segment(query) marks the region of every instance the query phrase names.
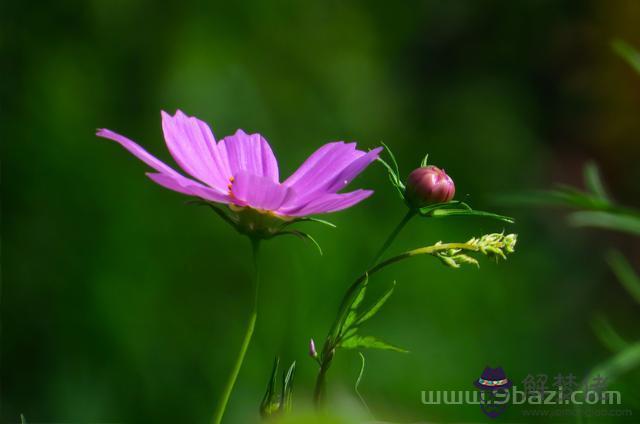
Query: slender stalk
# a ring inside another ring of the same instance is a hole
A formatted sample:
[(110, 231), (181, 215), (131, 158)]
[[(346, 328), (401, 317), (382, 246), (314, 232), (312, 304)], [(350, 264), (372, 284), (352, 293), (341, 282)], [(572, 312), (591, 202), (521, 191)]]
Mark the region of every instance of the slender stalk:
[[(326, 392), (326, 374), (331, 364), (334, 353), (334, 349), (330, 344), (331, 336), (325, 344), (321, 357), (319, 374), (318, 375), (314, 392), (314, 403), (319, 406)], [(369, 268), (373, 268), (395, 240), (399, 234), (406, 225), (416, 214), (418, 210), (410, 209), (408, 211), (389, 235), (370, 263)], [(336, 323), (340, 323), (342, 318), (343, 312), (351, 297), (359, 285), (355, 283), (349, 290), (344, 297), (339, 310), (340, 312)], [(340, 328), (335, 323), (330, 334), (332, 334)]]
[(326, 374), (331, 364), (331, 360), (324, 360), (321, 364), (316, 383), (314, 391), (314, 404), (318, 407), (321, 403), (325, 396), (326, 392)]
[(478, 246), (467, 243), (447, 243), (445, 244), (438, 244), (408, 251), (390, 258), (376, 265), (372, 266), (369, 270), (362, 274), (354, 281), (345, 294), (342, 301), (337, 319), (334, 323), (323, 348), (320, 363), (320, 369), (316, 381), (314, 396), (314, 402), (317, 408), (320, 406), (325, 394), (326, 379), (326, 375), (333, 358), (339, 341), (338, 338), (342, 324), (347, 314), (353, 297), (357, 292), (361, 284), (369, 278), (373, 274), (390, 265), (417, 255), (434, 254), (441, 251), (446, 251), (452, 249), (460, 249), (466, 251), (479, 251)]
[(352, 284), (345, 295), (341, 304), (340, 313), (337, 321), (334, 325), (334, 331), (340, 328), (338, 323), (342, 322), (348, 310), (348, 305), (362, 283), (366, 280), (373, 274), (390, 265), (405, 259), (418, 255), (429, 254), (433, 254), (440, 251), (452, 249), (459, 249), (469, 251), (477, 251), (478, 247), (465, 243), (447, 243), (445, 244), (439, 244), (420, 248), (405, 252), (390, 258), (372, 267), (367, 271), (359, 276)]
[(380, 259), (386, 251), (391, 245), (395, 239), (401, 231), (406, 225), (416, 214), (417, 210), (413, 209), (409, 209), (405, 216), (402, 219), (390, 234), (384, 243), (378, 251), (371, 262), (369, 268), (373, 267)]
[(213, 421), (213, 424), (220, 424), (224, 415), (228, 401), (230, 397), (241, 368), (253, 335), (257, 318), (259, 283), (259, 268), (258, 263), (260, 240), (251, 238), (253, 262), (254, 266), (254, 297), (251, 315), (249, 321), (239, 353), (223, 392), (222, 396), (216, 409)]

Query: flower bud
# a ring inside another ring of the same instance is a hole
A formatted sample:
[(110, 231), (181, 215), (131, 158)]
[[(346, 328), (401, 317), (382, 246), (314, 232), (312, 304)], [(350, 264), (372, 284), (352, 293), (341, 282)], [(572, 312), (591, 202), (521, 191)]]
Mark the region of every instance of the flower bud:
[(318, 356), (313, 338), (310, 339), (309, 348), (309, 355), (310, 357), (315, 359)]
[(415, 169), (408, 177), (406, 185), (405, 196), (411, 207), (419, 208), (429, 204), (448, 202), (454, 197), (455, 191), (455, 186), (453, 180), (442, 170), (434, 166), (428, 166)]

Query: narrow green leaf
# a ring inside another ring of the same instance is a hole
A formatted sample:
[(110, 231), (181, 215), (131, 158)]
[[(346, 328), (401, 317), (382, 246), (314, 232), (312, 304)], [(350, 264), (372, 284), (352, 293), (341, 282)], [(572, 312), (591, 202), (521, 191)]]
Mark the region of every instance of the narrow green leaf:
[(304, 217), (302, 218), (297, 218), (283, 225), (283, 227), (286, 227), (293, 224), (301, 222), (314, 222), (322, 224), (328, 226), (332, 228), (338, 227), (334, 224), (328, 221), (321, 219), (313, 217)]
[(237, 230), (238, 230), (238, 225), (230, 216), (227, 212), (220, 207), (213, 203), (202, 199), (198, 198), (196, 199), (192, 199), (185, 202), (186, 204), (191, 205), (202, 206), (206, 206), (210, 208), (220, 217), (226, 222)]
[(342, 339), (346, 339), (351, 337), (351, 336), (355, 335), (358, 330), (358, 328), (354, 326), (350, 326), (350, 328), (346, 329), (343, 333), (341, 337)]
[(350, 310), (347, 315), (343, 324), (340, 330), (339, 337), (344, 338), (349, 336), (357, 331), (357, 327), (352, 327), (356, 319), (357, 314), (355, 310)]
[(376, 338), (372, 336), (358, 336), (356, 335), (344, 340), (340, 343), (340, 347), (350, 349), (365, 348), (386, 350), (390, 350), (403, 353), (408, 353), (408, 351), (399, 347), (389, 344)]
[(627, 372), (634, 369), (640, 365), (640, 342), (636, 342), (626, 348), (592, 370), (586, 381), (590, 381), (593, 377), (598, 376), (606, 377), (610, 383)]
[(293, 385), (294, 380), (295, 376), (296, 366), (295, 360), (291, 365), (286, 373), (283, 377), (283, 386), (282, 391), (280, 411), (287, 413), (291, 411), (292, 407)]
[(385, 148), (385, 151), (389, 156), (394, 167), (395, 175), (399, 177), (400, 177), (399, 167), (396, 159), (391, 149), (385, 143), (381, 141), (382, 146)]
[(366, 294), (366, 290), (368, 285), (368, 275), (367, 273), (364, 280), (361, 284), (361, 288), (359, 289), (358, 293), (354, 298), (353, 302), (351, 304), (350, 309), (354, 310), (358, 310), (357, 309), (364, 299)]
[[(637, 342), (629, 346), (593, 369), (583, 381), (583, 385), (589, 384), (594, 378), (605, 379), (609, 385), (626, 373), (640, 366), (640, 342)], [(582, 422), (582, 411), (585, 407), (581, 404), (576, 406), (579, 421)]]
[(427, 217), (437, 217), (461, 215), (471, 215), (489, 217), (510, 223), (514, 222), (512, 218), (487, 212), (472, 209), (467, 203), (461, 201), (453, 200), (452, 201), (430, 205), (419, 210), (421, 215)]
[(365, 279), (362, 283), (357, 293), (354, 297), (349, 307), (349, 311), (341, 328), (341, 333), (344, 331), (349, 330), (352, 325), (356, 321), (357, 311), (358, 308), (364, 299), (365, 298), (368, 282), (368, 274)]
[(388, 176), (391, 183), (398, 193), (400, 198), (404, 200), (404, 195), (405, 187), (399, 176), (387, 162), (378, 156), (377, 161), (380, 162), (387, 170)]
[(26, 418), (25, 418), (24, 414), (20, 414), (21, 424), (27, 424)]
[(368, 320), (374, 316), (380, 309), (390, 297), (393, 293), (395, 288), (396, 283), (394, 280), (392, 287), (376, 302), (365, 312), (358, 316), (355, 321), (355, 325), (357, 326)]
[(597, 337), (607, 348), (613, 352), (617, 352), (622, 350), (628, 346), (628, 344), (618, 333), (604, 315), (599, 314), (592, 320), (591, 325)]
[(361, 365), (359, 373), (355, 383), (354, 389), (361, 402), (365, 408), (369, 413), (371, 412), (369, 407), (363, 396), (361, 394), (359, 390), (359, 387), (363, 377), (363, 375), (365, 368), (366, 363), (364, 355), (360, 352), (357, 353), (359, 354), (361, 361)]
[(279, 358), (275, 357), (270, 377), (265, 394), (260, 405), (260, 413), (262, 417), (267, 417), (274, 413), (279, 408), (279, 402), (277, 398), (277, 393), (276, 389), (277, 381), (277, 372), (279, 365)]
[(556, 189), (547, 191), (534, 191), (523, 193), (508, 194), (495, 197), (500, 203), (510, 205), (556, 206), (566, 206), (594, 210), (608, 210), (613, 207), (607, 200), (593, 195), (589, 193), (585, 193), (572, 187), (560, 186)]
[(609, 196), (607, 194), (603, 184), (599, 170), (596, 164), (592, 162), (588, 162), (584, 168), (584, 177), (586, 186), (593, 194), (602, 199), (609, 200)]
[(640, 53), (633, 47), (627, 43), (621, 40), (615, 40), (612, 42), (612, 46), (615, 52), (625, 60), (629, 65), (633, 67), (636, 72), (640, 73)]
[(635, 272), (631, 266), (621, 253), (617, 251), (611, 251), (607, 256), (607, 261), (618, 279), (632, 297), (640, 304), (640, 277)]
[(421, 164), (420, 166), (422, 167), (426, 167), (428, 163), (428, 156), (430, 155), (426, 154), (424, 158), (422, 159)]
[(400, 174), (399, 167), (396, 159), (391, 149), (385, 143), (381, 141), (381, 143), (389, 157), (392, 164), (390, 164), (379, 156), (377, 160), (387, 169), (389, 178), (391, 183), (394, 187), (398, 193), (401, 199), (404, 200), (405, 184), (404, 186), (403, 180)]
[(594, 227), (640, 235), (640, 217), (621, 213), (602, 211), (578, 211), (570, 214), (568, 218), (570, 224), (580, 227)]
[(438, 209), (454, 209), (473, 210), (467, 203), (461, 201), (453, 200), (452, 201), (440, 203), (433, 204), (419, 209), (420, 215), (429, 215), (434, 211)]
[(287, 235), (292, 235), (297, 237), (303, 240), (307, 240), (314, 244), (318, 250), (320, 255), (323, 255), (322, 249), (318, 242), (309, 234), (298, 230), (284, 230), (286, 231), (281, 231), (275, 234), (273, 237)]
[(515, 222), (513, 218), (488, 212), (476, 210), (458, 209), (437, 209), (430, 212), (430, 216), (437, 218), (453, 216), (473, 216), (490, 218), (494, 219), (511, 224)]
[(395, 186), (397, 179), (398, 181), (398, 177), (396, 173), (392, 167), (383, 159), (379, 157), (377, 159), (378, 163), (379, 162), (385, 167), (388, 172), (388, 173), (391, 178), (392, 182)]

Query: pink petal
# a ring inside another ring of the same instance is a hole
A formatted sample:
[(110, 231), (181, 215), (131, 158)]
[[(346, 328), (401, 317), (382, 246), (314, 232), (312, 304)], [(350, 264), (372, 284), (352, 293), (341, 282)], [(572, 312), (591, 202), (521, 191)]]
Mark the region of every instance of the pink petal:
[(97, 136), (109, 139), (117, 142), (139, 159), (141, 160), (149, 166), (162, 173), (174, 176), (179, 174), (170, 167), (150, 154), (135, 142), (125, 137), (107, 129), (99, 129), (96, 134)]
[(173, 117), (162, 110), (162, 126), (167, 147), (175, 160), (187, 173), (211, 186), (225, 191), (231, 174), (226, 156), (220, 153), (211, 130), (205, 122), (189, 116), (178, 110)]
[(348, 208), (360, 202), (374, 193), (370, 190), (356, 190), (352, 192), (341, 194), (330, 193), (318, 198), (315, 200), (302, 207), (294, 208), (283, 208), (279, 213), (292, 216), (303, 216), (333, 212)]
[(231, 173), (234, 176), (240, 172), (245, 171), (253, 175), (265, 177), (275, 183), (279, 183), (279, 174), (277, 161), (269, 144), (260, 134), (246, 134), (243, 130), (238, 130), (234, 135), (225, 137), (218, 146), (221, 151), (226, 152)]
[(147, 173), (146, 175), (153, 181), (162, 186), (171, 190), (184, 194), (199, 197), (206, 200), (221, 203), (230, 203), (231, 201), (228, 195), (222, 194), (215, 190), (190, 179), (177, 175), (169, 175), (161, 173)]
[(239, 200), (239, 204), (248, 206), (257, 209), (275, 211), (288, 201), (293, 196), (294, 191), (290, 188), (274, 181), (269, 176), (259, 176), (246, 171), (241, 171), (234, 176), (231, 190), (233, 198)]
[(378, 158), (379, 154), (383, 149), (381, 146), (372, 150), (363, 156), (355, 160), (340, 172), (332, 183), (328, 186), (326, 190), (331, 193), (338, 192), (348, 184), (356, 177), (370, 164)]
[(300, 195), (306, 196), (314, 192), (321, 191), (347, 166), (355, 160), (364, 155), (364, 152), (355, 149), (355, 143), (333, 142), (324, 145), (314, 152), (283, 184), (293, 187)]

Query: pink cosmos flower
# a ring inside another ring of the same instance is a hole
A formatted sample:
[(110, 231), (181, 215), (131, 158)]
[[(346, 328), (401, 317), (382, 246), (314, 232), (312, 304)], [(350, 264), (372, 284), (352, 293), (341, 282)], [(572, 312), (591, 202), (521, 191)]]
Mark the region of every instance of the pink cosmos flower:
[(266, 139), (259, 134), (248, 134), (241, 130), (216, 142), (212, 132), (206, 123), (194, 117), (189, 117), (179, 110), (172, 116), (162, 111), (162, 126), (166, 143), (171, 155), (187, 176), (183, 175), (153, 156), (132, 140), (107, 129), (99, 129), (96, 135), (115, 141), (156, 171), (147, 175), (156, 183), (171, 190), (212, 202), (226, 204), (232, 207), (249, 208), (285, 219), (338, 211), (353, 206), (370, 196), (374, 191), (361, 189), (345, 193), (338, 193), (379, 156), (381, 147), (365, 152), (356, 149), (356, 143), (332, 142), (320, 147), (287, 179), (280, 183), (278, 163)]

